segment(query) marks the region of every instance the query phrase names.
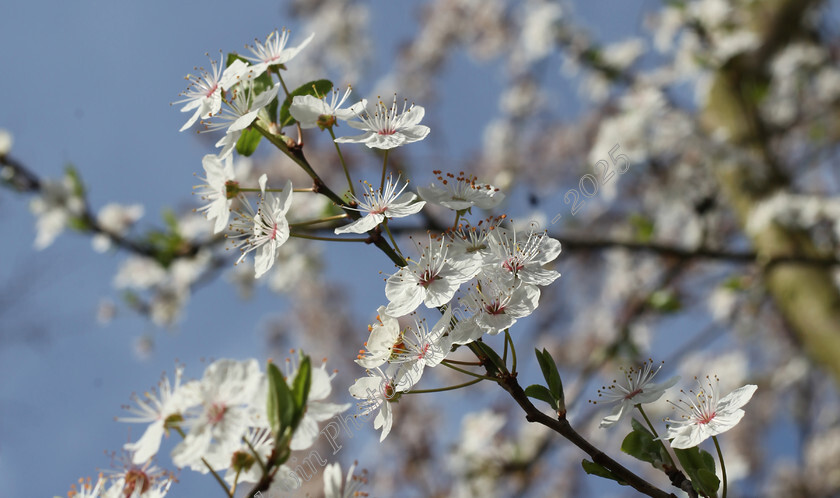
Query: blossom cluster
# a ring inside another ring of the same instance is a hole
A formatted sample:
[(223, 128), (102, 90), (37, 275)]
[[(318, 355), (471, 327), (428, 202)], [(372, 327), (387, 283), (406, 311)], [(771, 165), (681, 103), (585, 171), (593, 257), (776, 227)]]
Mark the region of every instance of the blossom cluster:
[[(484, 334), (495, 335), (513, 326), (517, 320), (531, 314), (539, 305), (540, 287), (550, 284), (561, 275), (556, 271), (544, 267), (560, 254), (560, 243), (543, 232), (520, 233), (500, 226), (498, 220), (493, 223), (483, 223), (473, 227), (462, 225), (457, 229), (436, 237), (430, 235), (425, 245), (418, 244), (419, 259), (411, 260), (386, 280), (385, 291), (389, 304), (379, 308), (376, 322), (370, 328), (370, 336), (356, 362), (368, 370), (369, 376), (357, 380), (349, 390), (354, 397), (361, 399), (366, 412), (380, 409), (373, 426), (382, 429), (381, 441), (385, 439), (392, 427), (392, 410), (390, 404), (398, 401), (402, 393), (408, 392), (420, 379), (425, 368), (438, 366), (455, 347), (480, 339)], [(422, 303), (428, 308), (444, 308), (443, 314), (431, 328), (422, 320), (414, 319), (411, 325), (402, 328), (397, 318), (414, 313)], [(453, 308), (467, 311), (453, 319)], [(377, 394), (372, 400), (367, 394), (372, 387)], [(429, 195), (430, 203), (438, 199)]]
[[(183, 381), (183, 366), (177, 365), (173, 380), (163, 377), (155, 390), (133, 398), (134, 406), (125, 406), (130, 415), (116, 419), (123, 422), (148, 424), (140, 439), (123, 445), (128, 457), (121, 472), (101, 478), (95, 487), (83, 482), (76, 496), (95, 497), (126, 496), (137, 498), (164, 497), (173, 479), (170, 473), (160, 470), (151, 463), (160, 450), (162, 438), (175, 430), (183, 439), (172, 449), (171, 456), (174, 466), (206, 474), (211, 471), (220, 475), (230, 485), (259, 482), (263, 469), (256, 461), (267, 462), (279, 437), (273, 433), (267, 412), (269, 383), (265, 372), (261, 371), (256, 360), (239, 361), (230, 359), (220, 359), (209, 365), (200, 380)], [(328, 372), (325, 364), (310, 370), (311, 381), (304, 413), (288, 443), (291, 451), (304, 450), (312, 446), (319, 435), (318, 423), (349, 409), (350, 404), (338, 404), (327, 401), (332, 391), (331, 383), (336, 374)], [(288, 360), (285, 378), (296, 379), (300, 368), (296, 361)], [(278, 480), (279, 485), (292, 489), (298, 481)], [(294, 475), (293, 471), (281, 465), (278, 471), (281, 476)]]

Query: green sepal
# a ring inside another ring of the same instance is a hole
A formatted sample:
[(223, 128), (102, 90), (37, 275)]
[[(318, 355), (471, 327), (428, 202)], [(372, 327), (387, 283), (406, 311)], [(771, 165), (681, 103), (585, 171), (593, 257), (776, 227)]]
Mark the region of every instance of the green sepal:
[(256, 150), (263, 136), (259, 131), (248, 127), (247, 129), (243, 130), (241, 135), (236, 144), (236, 149), (239, 154), (246, 157), (252, 155)]
[(311, 362), (309, 356), (302, 356), (296, 376), (292, 383), (292, 397), (294, 401), (294, 406), (295, 410), (293, 419), (291, 425), (293, 429), (297, 428), (300, 421), (304, 416), (309, 393), (311, 385)]
[(584, 459), (582, 463), (583, 470), (588, 474), (597, 476), (615, 481), (621, 485), (627, 485), (627, 483), (601, 465), (591, 461)]
[(536, 384), (528, 386), (525, 390), (525, 394), (530, 397), (543, 401), (547, 403), (556, 411), (557, 409), (557, 401), (552, 395), (550, 391), (544, 386)]
[(719, 488), (720, 482), (716, 475), (714, 458), (711, 454), (697, 447), (686, 449), (673, 449), (684, 470), (691, 480), (694, 488), (697, 492), (709, 496), (714, 495)]
[(295, 122), (289, 111), (293, 98), (297, 96), (311, 95), (320, 98), (328, 94), (333, 89), (333, 83), (325, 79), (321, 79), (308, 82), (291, 92), (286, 98), (280, 108), (279, 118), (278, 122), (280, 129)]

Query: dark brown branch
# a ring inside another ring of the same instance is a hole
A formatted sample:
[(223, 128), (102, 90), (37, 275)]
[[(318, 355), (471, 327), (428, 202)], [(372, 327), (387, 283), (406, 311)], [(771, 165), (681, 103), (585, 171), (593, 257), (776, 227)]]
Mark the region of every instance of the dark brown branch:
[[(526, 420), (543, 425), (553, 430), (582, 450), (596, 463), (607, 469), (634, 489), (648, 496), (659, 498), (676, 498), (675, 494), (669, 494), (646, 481), (607, 455), (592, 444), (573, 429), (565, 416), (565, 411), (555, 419), (548, 416), (534, 406), (516, 379), (516, 375), (503, 371), (497, 378), (499, 385), (509, 393), (526, 414)], [(488, 375), (493, 375), (492, 364), (480, 348), (473, 343), (469, 347), (486, 366)]]

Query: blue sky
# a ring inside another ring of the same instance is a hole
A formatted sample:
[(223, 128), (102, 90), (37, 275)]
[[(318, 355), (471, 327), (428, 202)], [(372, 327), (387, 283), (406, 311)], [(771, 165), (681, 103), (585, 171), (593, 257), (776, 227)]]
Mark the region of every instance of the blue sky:
[[(43, 177), (58, 177), (67, 163), (74, 163), (84, 178), (94, 210), (111, 201), (145, 204), (144, 222), (158, 225), (162, 209), (185, 202), (209, 145), (189, 132), (177, 133), (186, 117), (169, 105), (185, 87), (184, 75), (196, 65), (206, 64), (205, 52), (233, 51), (279, 27), (290, 27), (281, 2), (236, 3), (214, 1), (198, 3), (97, 2), (10, 2), (0, 18), (0, 62), (4, 102), (0, 109), (0, 127), (11, 130), (16, 140), (11, 154)], [(158, 354), (145, 361), (132, 354), (134, 340), (154, 327), (142, 319), (124, 314), (106, 328), (97, 324), (94, 317), (100, 297), (117, 297), (111, 283), (120, 256), (93, 253), (88, 239), (68, 232), (41, 253), (31, 249), (35, 234), (26, 199), (0, 189), (0, 226), (4, 233), (0, 256), (0, 470), (4, 496), (64, 496), (71, 483), (108, 465), (103, 449), (116, 449), (130, 437), (136, 440), (140, 427), (127, 434), (128, 425), (113, 422), (132, 391), (141, 392), (154, 384), (163, 370), (171, 372), (176, 358), (188, 365), (187, 375), (201, 376), (202, 359), (226, 356), (241, 358), (259, 356), (264, 347), (261, 316), (268, 309), (276, 309), (276, 300), (266, 294), (246, 303), (238, 300), (231, 286), (218, 285), (195, 293), (177, 333), (154, 331)], [(388, 1), (371, 2), (382, 71), (393, 57), (412, 14)], [(495, 107), (493, 80), (483, 91), (443, 96), (454, 116), (490, 117)], [(637, 32), (639, 7), (616, 0), (600, 3), (614, 16), (594, 30), (606, 39)], [(431, 119), (442, 125), (449, 153), (462, 154), (479, 144), (481, 128), (464, 129), (457, 120)], [(194, 495), (216, 491), (214, 482), (182, 473), (182, 486)], [(464, 64), (452, 64), (443, 85), (456, 86), (477, 76)], [(579, 13), (590, 26), (603, 14), (584, 1)], [(365, 266), (340, 276), (358, 284)], [(379, 276), (367, 282), (371, 293), (381, 292)], [(229, 308), (236, 302), (236, 313), (218, 312)]]

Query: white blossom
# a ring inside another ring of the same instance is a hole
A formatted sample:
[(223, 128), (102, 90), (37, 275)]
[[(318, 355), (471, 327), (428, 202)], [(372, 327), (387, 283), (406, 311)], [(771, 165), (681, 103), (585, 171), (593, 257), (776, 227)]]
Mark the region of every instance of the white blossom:
[(204, 212), (208, 220), (215, 220), (214, 233), (219, 233), (227, 227), (232, 203), (234, 198), (238, 195), (238, 183), (235, 179), (232, 156), (228, 156), (223, 160), (213, 154), (206, 154), (202, 160), (202, 165), (206, 175), (203, 179), (206, 183), (193, 188), (200, 189), (195, 192), (206, 204), (198, 208), (198, 212)]
[(255, 275), (258, 279), (271, 268), (275, 261), (278, 248), (286, 242), (291, 234), (286, 216), (292, 200), (292, 183), (288, 179), (279, 196), (275, 196), (270, 192), (266, 192), (267, 177), (264, 175), (260, 178), (261, 198), (256, 214), (249, 203), (245, 201), (246, 213), (237, 213), (238, 217), (231, 226), (232, 230), (238, 234), (231, 237), (244, 239), (236, 244), (242, 254), (236, 262), (241, 262), (249, 252), (256, 251), (255, 262)]
[(661, 368), (661, 364), (654, 367), (653, 360), (648, 360), (639, 368), (621, 369), (623, 379), (614, 381), (610, 386), (605, 386), (598, 390), (598, 400), (595, 404), (610, 403), (617, 403), (612, 412), (601, 421), (600, 428), (606, 428), (626, 419), (636, 405), (651, 403), (658, 400), (666, 390), (674, 386), (679, 380), (678, 376), (673, 377), (661, 383), (651, 383)]
[(447, 257), (448, 244), (444, 238), (435, 241), (430, 238), (429, 244), (423, 251), (418, 261), (409, 260), (408, 265), (389, 277), (386, 282), (385, 292), (390, 302), (387, 307), (387, 313), (398, 318), (413, 311), (422, 303), (430, 308), (444, 305), (450, 301), (460, 286), (472, 278), (480, 268), (479, 264), (469, 260), (457, 261)]
[(455, 175), (451, 173), (443, 174), (440, 170), (433, 171), (438, 180), (427, 187), (419, 187), (418, 192), (423, 199), (455, 211), (463, 211), (475, 206), (484, 209), (491, 209), (497, 206), (504, 200), (505, 196), (499, 189), (491, 185), (478, 182), (476, 177), (462, 173)]
[(221, 110), (222, 98), (222, 93), (237, 84), (243, 78), (247, 79), (251, 77), (249, 73), (252, 69), (245, 63), (238, 59), (222, 71), (221, 58), (219, 62), (210, 59), (211, 68), (209, 72), (201, 68), (195, 68), (201, 72), (200, 76), (187, 75), (190, 85), (186, 91), (182, 93), (185, 98), (174, 103), (185, 103), (180, 112), (188, 112), (195, 109), (193, 114), (179, 131), (183, 131), (192, 126), (199, 118), (206, 119), (217, 114)]
[(286, 48), (290, 34), (289, 30), (285, 29), (281, 31), (276, 30), (269, 34), (264, 45), (259, 40), (255, 40), (255, 45), (249, 48), (254, 57), (244, 57), (254, 63), (252, 67), (254, 73), (253, 77), (255, 78), (259, 76), (269, 68), (282, 65), (294, 58), (302, 49), (306, 47), (314, 37), (314, 33), (310, 34), (305, 40), (295, 47), (290, 47)]
[(669, 424), (666, 434), (661, 438), (671, 440), (671, 447), (677, 449), (683, 449), (695, 447), (708, 438), (726, 432), (738, 424), (745, 414), (741, 408), (749, 401), (757, 389), (756, 385), (746, 385), (735, 390), (719, 399), (718, 386), (718, 379), (714, 378), (714, 384), (708, 376), (705, 386), (698, 381), (698, 390), (680, 391), (689, 398), (672, 404), (680, 413), (681, 420), (665, 419)]
[(340, 99), (338, 89), (332, 89), (331, 98), (327, 103), (327, 95), (319, 98), (310, 95), (294, 96), (289, 112), (300, 124), (302, 128), (306, 129), (318, 126), (325, 127), (329, 126), (337, 119), (346, 121), (363, 112), (367, 105), (367, 100), (365, 99), (352, 105), (346, 109), (340, 108), (351, 94), (351, 88), (348, 88)]
[(368, 183), (364, 184), (369, 191), (362, 194), (362, 198), (351, 196), (353, 201), (360, 207), (352, 209), (367, 213), (364, 216), (344, 226), (335, 229), (335, 234), (354, 233), (364, 233), (374, 228), (387, 219), (406, 217), (419, 212), (426, 203), (417, 199), (417, 195), (412, 192), (404, 192), (407, 187), (408, 183), (398, 190), (399, 177), (394, 183), (390, 177), (386, 181), (383, 189), (376, 189)]
[(427, 136), (430, 130), (427, 126), (419, 125), (425, 113), (424, 108), (413, 104), (406, 110), (406, 101), (403, 105), (402, 110), (398, 114), (397, 99), (395, 94), (393, 103), (389, 108), (380, 100), (373, 111), (366, 110), (362, 113), (357, 114), (359, 121), (348, 121), (348, 126), (365, 131), (363, 134), (349, 137), (340, 137), (334, 140), (339, 143), (364, 143), (367, 147), (385, 150), (422, 140)]

